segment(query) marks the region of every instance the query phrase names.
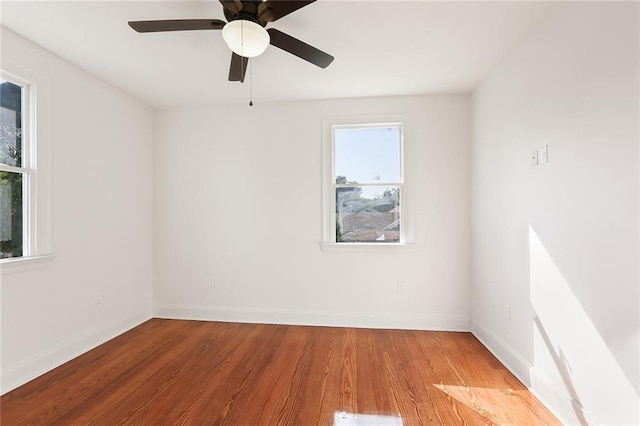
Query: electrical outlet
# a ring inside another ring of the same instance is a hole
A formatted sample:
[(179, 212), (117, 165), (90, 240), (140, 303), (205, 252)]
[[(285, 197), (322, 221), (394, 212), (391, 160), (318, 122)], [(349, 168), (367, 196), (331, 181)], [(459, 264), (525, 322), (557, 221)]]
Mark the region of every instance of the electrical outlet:
[(210, 280), (210, 287), (213, 288), (217, 287), (218, 283), (217, 279), (214, 275)]
[(103, 301), (103, 296), (102, 291), (97, 291), (95, 294), (95, 304), (98, 305), (102, 303)]
[(406, 293), (406, 288), (405, 284), (399, 282), (397, 285), (397, 293), (402, 294)]

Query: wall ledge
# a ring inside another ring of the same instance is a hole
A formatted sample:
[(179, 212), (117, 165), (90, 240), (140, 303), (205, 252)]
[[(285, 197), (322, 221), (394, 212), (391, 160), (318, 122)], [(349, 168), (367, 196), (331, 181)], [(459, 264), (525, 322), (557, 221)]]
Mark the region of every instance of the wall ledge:
[(4, 276), (10, 274), (34, 270), (49, 267), (53, 262), (57, 255), (41, 255), (39, 256), (35, 256), (12, 258), (4, 259), (0, 261), (0, 275)]

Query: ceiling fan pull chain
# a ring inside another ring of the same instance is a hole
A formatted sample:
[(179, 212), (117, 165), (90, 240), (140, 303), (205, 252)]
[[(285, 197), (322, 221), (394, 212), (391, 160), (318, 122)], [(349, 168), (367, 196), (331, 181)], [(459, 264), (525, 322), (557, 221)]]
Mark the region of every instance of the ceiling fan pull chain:
[(249, 81), (250, 95), (250, 99), (249, 106), (253, 106), (252, 97), (253, 99), (253, 81), (252, 77), (253, 63), (256, 61), (251, 61), (249, 64)]
[[(252, 97), (252, 72), (253, 64), (252, 66), (253, 61), (252, 61), (248, 64), (249, 66), (249, 79), (250, 99), (249, 106), (253, 106)], [(241, 52), (244, 53), (244, 25), (242, 25), (241, 28)], [(241, 56), (242, 56), (243, 61), (248, 61), (248, 58), (244, 57), (243, 53)]]

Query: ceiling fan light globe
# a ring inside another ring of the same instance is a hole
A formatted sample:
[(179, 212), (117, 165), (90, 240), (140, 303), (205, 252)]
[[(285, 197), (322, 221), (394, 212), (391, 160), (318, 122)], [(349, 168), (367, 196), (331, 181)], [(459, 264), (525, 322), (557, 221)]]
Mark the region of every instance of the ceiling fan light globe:
[(260, 24), (245, 20), (235, 20), (226, 24), (222, 31), (223, 38), (230, 49), (235, 53), (241, 56), (249, 58), (258, 56), (264, 52), (270, 42), (270, 37), (268, 32)]

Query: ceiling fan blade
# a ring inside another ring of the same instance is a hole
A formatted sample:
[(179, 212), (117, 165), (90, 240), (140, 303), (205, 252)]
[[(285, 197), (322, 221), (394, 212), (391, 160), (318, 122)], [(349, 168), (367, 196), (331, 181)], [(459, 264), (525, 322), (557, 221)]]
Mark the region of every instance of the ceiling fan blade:
[(312, 3), (317, 0), (296, 0), (292, 1), (284, 0), (268, 0), (258, 5), (258, 15), (261, 20), (269, 22), (275, 21), (307, 5)]
[(229, 74), (229, 81), (237, 81), (244, 82), (247, 67), (249, 59), (236, 54), (237, 53), (232, 53)]
[(128, 22), (129, 26), (136, 31), (141, 33), (152, 32), (177, 31), (192, 30), (220, 30), (225, 26), (226, 22), (218, 19), (181, 19), (179, 20), (161, 20), (139, 21), (132, 21)]
[(228, 10), (234, 14), (236, 14), (242, 10), (243, 6), (242, 1), (240, 0), (219, 0), (223, 7)]
[(326, 68), (334, 59), (334, 57), (318, 49), (303, 42), (276, 29), (271, 28), (267, 30), (270, 36), (270, 44), (288, 52), (321, 68)]

